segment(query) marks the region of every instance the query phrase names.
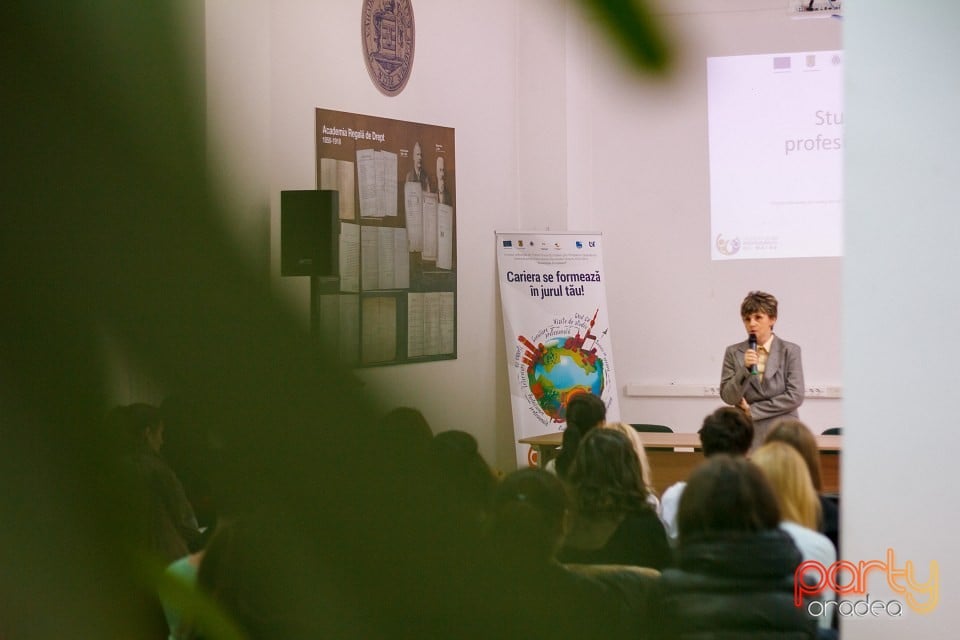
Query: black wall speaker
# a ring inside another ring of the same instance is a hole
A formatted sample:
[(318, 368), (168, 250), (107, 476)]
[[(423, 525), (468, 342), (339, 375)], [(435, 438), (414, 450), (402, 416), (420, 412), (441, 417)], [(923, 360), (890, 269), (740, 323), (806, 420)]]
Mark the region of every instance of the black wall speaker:
[(339, 226), (338, 211), (338, 192), (333, 190), (296, 190), (281, 192), (281, 276), (338, 276), (337, 246)]

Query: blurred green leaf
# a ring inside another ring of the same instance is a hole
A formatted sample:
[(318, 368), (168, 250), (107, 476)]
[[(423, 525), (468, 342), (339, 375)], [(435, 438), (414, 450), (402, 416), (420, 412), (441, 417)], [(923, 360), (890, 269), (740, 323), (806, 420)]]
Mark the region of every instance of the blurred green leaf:
[(585, 11), (599, 21), (601, 27), (605, 28), (613, 44), (632, 66), (647, 72), (658, 74), (664, 74), (669, 70), (672, 59), (672, 50), (662, 30), (646, 2), (642, 0), (578, 0)]

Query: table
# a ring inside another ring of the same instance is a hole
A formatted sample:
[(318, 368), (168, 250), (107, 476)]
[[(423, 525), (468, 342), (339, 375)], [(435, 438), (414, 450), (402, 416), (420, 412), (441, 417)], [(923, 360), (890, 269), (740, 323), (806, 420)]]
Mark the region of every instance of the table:
[[(650, 464), (653, 484), (657, 491), (662, 494), (664, 490), (675, 482), (686, 480), (692, 470), (704, 459), (700, 445), (699, 435), (695, 433), (645, 433), (640, 433)], [(842, 435), (820, 435), (815, 437), (820, 452), (821, 472), (824, 493), (840, 493), (840, 477), (839, 473), (842, 444)], [(555, 457), (562, 441), (562, 431), (543, 435), (523, 438), (517, 442), (530, 445), (537, 454), (537, 463), (541, 468), (551, 459)]]

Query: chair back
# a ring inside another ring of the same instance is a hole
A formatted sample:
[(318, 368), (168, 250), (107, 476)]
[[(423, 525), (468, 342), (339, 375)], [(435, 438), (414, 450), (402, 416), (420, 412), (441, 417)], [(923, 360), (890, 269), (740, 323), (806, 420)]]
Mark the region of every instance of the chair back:
[(568, 569), (603, 585), (610, 598), (617, 603), (620, 614), (616, 627), (621, 632), (617, 637), (651, 637), (652, 633), (647, 627), (653, 621), (657, 620), (657, 611), (650, 608), (660, 579), (660, 572), (653, 568), (628, 565), (602, 565), (566, 564)]
[(637, 431), (641, 433), (647, 432), (648, 433), (674, 433), (673, 429), (666, 425), (654, 424), (637, 424), (631, 423), (631, 426)]

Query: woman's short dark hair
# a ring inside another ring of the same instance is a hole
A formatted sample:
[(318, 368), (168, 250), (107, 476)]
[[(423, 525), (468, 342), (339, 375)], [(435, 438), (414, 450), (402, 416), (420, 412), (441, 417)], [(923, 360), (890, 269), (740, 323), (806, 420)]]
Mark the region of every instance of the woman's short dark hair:
[(582, 392), (576, 394), (569, 398), (565, 409), (566, 425), (562, 438), (561, 450), (556, 461), (557, 473), (562, 477), (566, 477), (575, 455), (580, 441), (589, 431), (603, 423), (606, 418), (606, 406), (601, 398), (591, 393)]
[(651, 508), (647, 501), (648, 493), (642, 477), (642, 470), (638, 456), (629, 438), (619, 431), (608, 429), (594, 429), (588, 433), (580, 443), (568, 478), (574, 494), (576, 512), (587, 516), (608, 515), (617, 515)]
[(777, 319), (778, 309), (778, 301), (773, 295), (762, 291), (750, 291), (741, 303), (741, 317), (745, 318), (754, 313), (761, 312), (773, 319)]
[(697, 536), (720, 533), (755, 532), (776, 528), (782, 519), (776, 496), (762, 471), (745, 458), (719, 454), (709, 458), (692, 473), (682, 494), (678, 515), (679, 540), (681, 545), (687, 540)]

